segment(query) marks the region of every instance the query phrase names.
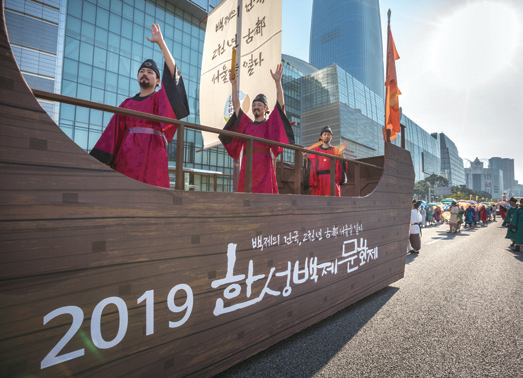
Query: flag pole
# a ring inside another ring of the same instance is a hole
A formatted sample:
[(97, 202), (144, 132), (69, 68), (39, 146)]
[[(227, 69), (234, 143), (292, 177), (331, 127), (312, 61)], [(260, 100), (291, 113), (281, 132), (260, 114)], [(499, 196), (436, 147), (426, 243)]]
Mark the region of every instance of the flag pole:
[[(386, 84), (387, 84), (387, 78), (389, 66), (389, 56), (388, 58), (389, 47), (390, 24), (391, 11), (390, 8), (387, 13), (388, 18), (387, 39), (387, 50), (386, 71)], [(391, 130), (386, 128), (387, 124), (387, 120), (385, 116), (384, 128), (386, 133), (386, 138), (385, 142), (390, 142)], [(386, 116), (388, 91), (388, 86), (386, 85), (386, 89), (385, 110), (385, 114)], [(386, 143), (385, 144), (386, 147)]]
[[(241, 17), (243, 5), (242, 0), (238, 0), (237, 16), (236, 41), (236, 59), (238, 60), (238, 64), (241, 71), (241, 29), (242, 31), (241, 24)], [(233, 159), (233, 191), (236, 192), (237, 190), (239, 179), (241, 167), (240, 165), (241, 161), (241, 155), (239, 159)], [(240, 89), (241, 75), (238, 75), (237, 80), (238, 85), (237, 86), (238, 90)]]

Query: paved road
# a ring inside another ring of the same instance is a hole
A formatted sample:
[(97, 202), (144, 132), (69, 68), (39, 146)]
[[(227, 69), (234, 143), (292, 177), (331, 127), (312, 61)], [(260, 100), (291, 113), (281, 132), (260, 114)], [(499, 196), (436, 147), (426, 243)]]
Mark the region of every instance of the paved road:
[(487, 226), (464, 231), (460, 234), (447, 234), (447, 225), (434, 226), (424, 230), (421, 254), (407, 256), (405, 278), (317, 324), (278, 344), (223, 373), (222, 377), (522, 377), (521, 361), (522, 341), (522, 300), (516, 289), (521, 288), (523, 253), (515, 253), (508, 248), (509, 242), (504, 238), (506, 231), (499, 220)]

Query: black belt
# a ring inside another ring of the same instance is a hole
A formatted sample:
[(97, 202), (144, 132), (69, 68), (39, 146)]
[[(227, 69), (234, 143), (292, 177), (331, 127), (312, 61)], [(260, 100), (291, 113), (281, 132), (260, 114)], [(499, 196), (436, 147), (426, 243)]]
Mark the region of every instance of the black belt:
[(330, 170), (320, 170), (315, 174), (320, 175), (330, 174)]

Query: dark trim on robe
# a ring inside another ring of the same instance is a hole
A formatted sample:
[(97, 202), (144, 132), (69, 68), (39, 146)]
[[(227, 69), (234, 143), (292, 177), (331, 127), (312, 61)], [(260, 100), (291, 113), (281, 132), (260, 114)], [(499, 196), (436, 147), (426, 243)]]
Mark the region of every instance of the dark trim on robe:
[(305, 174), (303, 179), (303, 183), (305, 190), (307, 190), (311, 187), (309, 186), (310, 176), (311, 166), (311, 162), (310, 158), (307, 157), (306, 167), (305, 170)]
[(150, 97), (155, 93), (157, 92), (154, 92), (146, 96), (140, 96), (140, 93), (137, 93), (134, 97), (130, 98), (135, 101), (142, 101)]
[(93, 148), (90, 152), (89, 154), (101, 162), (107, 165), (111, 166), (114, 162), (114, 156), (111, 154), (107, 152), (100, 150), (96, 148)]
[[(243, 113), (242, 109), (240, 108), (238, 117), (237, 117), (235, 112), (233, 112), (231, 116), (223, 129), (223, 130), (232, 131), (236, 131), (237, 127)], [(233, 141), (233, 137), (222, 135), (220, 134), (218, 137), (220, 141), (221, 141), (223, 145), (227, 145)]]
[(290, 144), (295, 144), (294, 133), (291, 125), (286, 115), (280, 105), (279, 102), (276, 102), (276, 108), (277, 108), (284, 127), (289, 143)]
[(162, 78), (162, 84), (176, 117), (179, 120), (188, 116), (190, 113), (187, 96), (182, 76), (176, 64), (175, 67), (174, 77), (171, 77), (169, 68), (164, 61), (164, 68)]
[(346, 184), (348, 180), (347, 173), (347, 169), (348, 163), (346, 162), (339, 162), (341, 163), (342, 171), (342, 180), (339, 184), (340, 186)]

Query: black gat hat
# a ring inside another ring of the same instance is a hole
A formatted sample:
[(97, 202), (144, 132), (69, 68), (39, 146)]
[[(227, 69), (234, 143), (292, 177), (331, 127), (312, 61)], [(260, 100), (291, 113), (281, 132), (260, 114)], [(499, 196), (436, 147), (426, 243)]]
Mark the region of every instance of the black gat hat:
[(157, 78), (160, 78), (160, 72), (156, 63), (153, 59), (146, 59), (139, 68), (138, 72), (143, 68), (148, 68), (152, 70), (156, 73)]

